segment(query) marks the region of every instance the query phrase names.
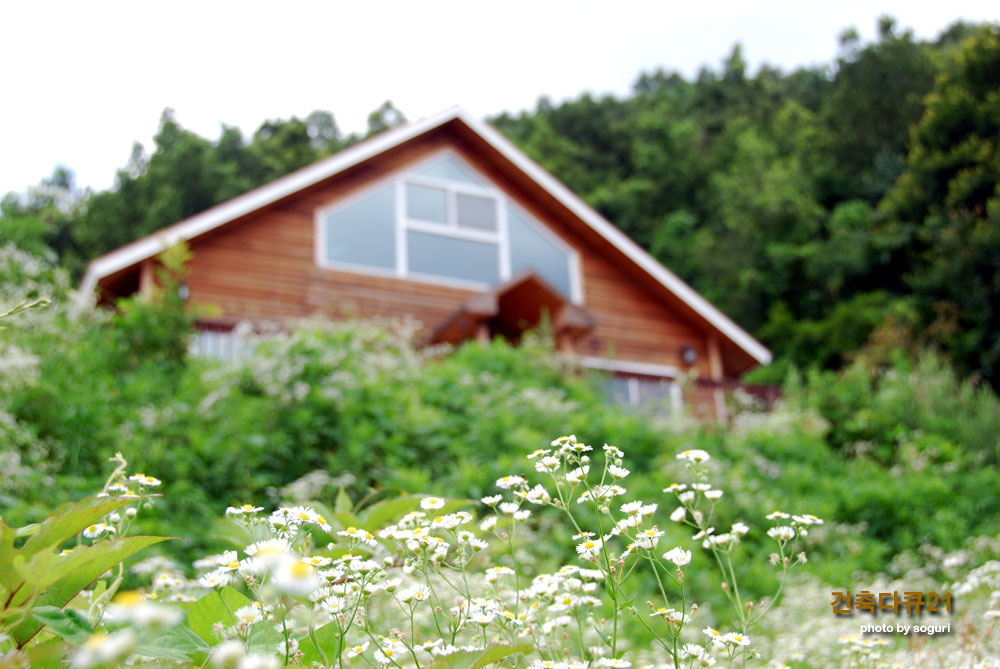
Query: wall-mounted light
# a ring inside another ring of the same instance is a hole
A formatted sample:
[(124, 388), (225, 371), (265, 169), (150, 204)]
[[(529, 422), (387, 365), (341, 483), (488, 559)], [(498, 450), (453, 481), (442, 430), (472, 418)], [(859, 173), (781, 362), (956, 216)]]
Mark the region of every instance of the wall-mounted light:
[(682, 350), (682, 359), (685, 364), (689, 366), (694, 365), (697, 360), (698, 354), (694, 347), (689, 346), (685, 346)]

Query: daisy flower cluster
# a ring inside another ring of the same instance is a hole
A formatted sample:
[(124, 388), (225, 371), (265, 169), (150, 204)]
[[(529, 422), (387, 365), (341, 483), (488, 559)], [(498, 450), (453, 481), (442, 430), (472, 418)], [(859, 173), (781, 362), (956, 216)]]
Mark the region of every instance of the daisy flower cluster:
[(721, 588), (732, 606), (742, 633), (741, 642), (726, 648), (730, 657), (752, 651), (742, 649), (749, 645), (748, 631), (765, 616), (780, 595), (790, 569), (796, 564), (806, 563), (807, 559), (804, 551), (796, 552), (800, 538), (807, 537), (810, 526), (821, 525), (825, 521), (811, 514), (794, 515), (778, 510), (766, 515), (766, 519), (777, 524), (765, 531), (766, 535), (777, 543), (777, 551), (770, 555), (770, 562), (781, 570), (778, 578), (779, 584), (774, 597), (758, 602), (744, 601), (736, 577), (732, 555), (734, 550), (751, 531), (750, 526), (740, 520), (731, 524), (728, 530), (716, 526), (713, 521), (718, 503), (725, 493), (709, 482), (711, 456), (703, 450), (693, 449), (678, 453), (676, 458), (683, 462), (692, 480), (687, 483), (674, 482), (664, 488), (663, 492), (674, 496), (678, 504), (669, 516), (672, 521), (690, 527), (694, 532), (692, 539), (710, 553), (722, 574)]
[[(123, 506), (117, 506), (100, 520), (85, 527), (81, 533), (83, 538), (95, 542), (125, 535), (133, 524), (141, 506), (138, 502), (142, 500), (147, 508), (152, 505), (152, 500), (148, 495), (155, 494), (155, 489), (161, 486), (161, 481), (155, 477), (140, 473), (130, 475), (126, 474), (127, 462), (119, 452), (111, 460), (117, 466), (96, 497), (121, 501), (136, 501), (136, 503)], [(66, 549), (62, 554), (68, 554), (72, 550)]]
[[(659, 499), (629, 499), (625, 452), (613, 444), (595, 448), (568, 434), (527, 455), (529, 470), (496, 479), (496, 493), (481, 498), (478, 518), (464, 501), (428, 496), (386, 500), (391, 512), (329, 510), (316, 501), (270, 509), (250, 503), (227, 507), (225, 515), (244, 540), (235, 548), (196, 559), (192, 578), (175, 561), (155, 557), (136, 564), (132, 571), (150, 580), (147, 589), (110, 596), (91, 593), (96, 634), (76, 652), (74, 667), (111, 663), (131, 653), (130, 662), (157, 658), (239, 669), (293, 665), (317, 666), (424, 667), (448, 658), (458, 666), (472, 665), (488, 656), (509, 666), (578, 669), (597, 667), (702, 667), (743, 662), (756, 656), (748, 633), (773, 602), (743, 602), (734, 575), (731, 552), (752, 529), (739, 521), (723, 532), (711, 525), (722, 491), (708, 483), (709, 454), (696, 449), (679, 454), (694, 480), (668, 486)], [(687, 570), (703, 563), (721, 568), (724, 590), (738, 613), (735, 629), (724, 633), (709, 627), (699, 631), (693, 622), (698, 608), (686, 592)], [(553, 571), (538, 570), (533, 549), (545, 509), (569, 521), (565, 554), (575, 558)], [(822, 519), (774, 512), (769, 536), (778, 544), (775, 563), (787, 573), (798, 540)], [(124, 469), (105, 486), (104, 494), (142, 501), (160, 482), (148, 474), (125, 475)], [(110, 518), (83, 533), (97, 542), (124, 532), (123, 518)], [(638, 648), (625, 632), (630, 626), (641, 625), (652, 644)], [(690, 539), (677, 544), (677, 525), (691, 527)], [(180, 647), (154, 640), (170, 629), (168, 638)]]

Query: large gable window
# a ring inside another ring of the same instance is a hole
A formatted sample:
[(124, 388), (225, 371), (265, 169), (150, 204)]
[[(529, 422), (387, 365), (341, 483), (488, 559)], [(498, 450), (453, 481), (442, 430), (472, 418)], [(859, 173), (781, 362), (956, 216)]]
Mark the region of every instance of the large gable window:
[(572, 249), (507, 198), (504, 193), (449, 151), (407, 172), (398, 174), (351, 200), (318, 212), (319, 262), (321, 266), (388, 274), (417, 280), (453, 284), (476, 289), (486, 289), (530, 269), (571, 300), (580, 302), (578, 259)]

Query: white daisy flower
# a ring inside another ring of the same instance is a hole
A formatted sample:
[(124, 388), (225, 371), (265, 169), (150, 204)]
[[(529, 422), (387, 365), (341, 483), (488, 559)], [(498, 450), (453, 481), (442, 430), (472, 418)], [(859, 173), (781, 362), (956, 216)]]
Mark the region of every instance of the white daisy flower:
[(686, 516), (686, 507), (678, 507), (672, 512), (670, 516), (670, 520), (676, 522), (680, 522), (684, 520)]
[(125, 628), (109, 634), (99, 630), (89, 637), (76, 651), (70, 659), (69, 666), (78, 669), (87, 668), (98, 665), (115, 664), (132, 650), (139, 641), (135, 633), (131, 628)]
[(621, 480), (625, 478), (630, 474), (630, 470), (615, 465), (609, 465), (608, 470), (614, 480)]
[(576, 546), (576, 550), (579, 555), (585, 559), (591, 559), (597, 556), (600, 551), (604, 541), (600, 539), (589, 539), (589, 538)]
[(522, 476), (514, 475), (508, 475), (502, 477), (496, 481), (496, 486), (502, 489), (509, 489), (526, 485), (527, 481)]
[(615, 446), (607, 444), (604, 444), (603, 449), (609, 457), (622, 458), (624, 457), (625, 453)]
[(560, 467), (562, 462), (560, 458), (553, 456), (545, 456), (535, 463), (535, 470), (540, 473), (551, 473), (557, 471)]
[(370, 642), (366, 640), (360, 644), (355, 646), (350, 647), (346, 652), (347, 658), (353, 658), (358, 656), (362, 654), (366, 651), (369, 646)]
[(105, 534), (110, 534), (115, 533), (115, 528), (105, 523), (96, 523), (88, 526), (82, 530), (83, 535), (88, 538), (97, 538)]
[(676, 455), (677, 459), (686, 460), (693, 463), (699, 463), (707, 461), (710, 459), (710, 455), (706, 451), (698, 449), (694, 449), (690, 450), (686, 450)]
[(637, 536), (636, 541), (639, 547), (650, 550), (656, 548), (660, 537), (664, 535), (664, 532), (660, 531), (654, 526), (653, 528), (647, 529), (640, 532)]
[(767, 534), (772, 539), (780, 542), (784, 541), (788, 541), (794, 538), (796, 534), (795, 530), (789, 526), (779, 526), (768, 529)]
[(420, 507), (425, 510), (436, 510), (444, 507), (445, 503), (444, 499), (436, 497), (426, 497), (421, 500)]
[(682, 567), (687, 565), (691, 562), (692, 555), (691, 551), (687, 551), (679, 547), (675, 547), (663, 554), (663, 558), (671, 562), (677, 566)]

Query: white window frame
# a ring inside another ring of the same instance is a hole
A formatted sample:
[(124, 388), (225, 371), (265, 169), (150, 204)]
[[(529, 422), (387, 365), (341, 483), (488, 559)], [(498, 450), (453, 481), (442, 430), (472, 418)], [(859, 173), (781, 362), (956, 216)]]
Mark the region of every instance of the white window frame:
[[(411, 231), (497, 245), (499, 276), (500, 283), (511, 279), (511, 263), (507, 213), (507, 206), (515, 207), (531, 226), (568, 256), (571, 301), (576, 304), (583, 304), (583, 290), (581, 264), (579, 253), (522, 207), (452, 149), (442, 149), (331, 204), (317, 209), (315, 213), (315, 263), (318, 268), (402, 279), (481, 292), (491, 289), (492, 285), (484, 282), (417, 273), (409, 270), (407, 232)], [(326, 258), (327, 234), (325, 218), (387, 187), (395, 188), (395, 269), (382, 268)], [(406, 204), (406, 184), (442, 189), (446, 192), (447, 220), (444, 224), (409, 218)], [(457, 197), (460, 193), (491, 199), (495, 202), (497, 229), (493, 231), (459, 227), (457, 219)], [(427, 166), (450, 156), (487, 185), (478, 185), (417, 174)]]
[(600, 370), (610, 372), (615, 376), (626, 380), (628, 406), (639, 406), (641, 401), (639, 382), (639, 377), (653, 378), (668, 383), (670, 403), (673, 410), (679, 411), (683, 406), (682, 388), (678, 382), (679, 370), (674, 366), (632, 361), (616, 360), (590, 356), (579, 356), (574, 359), (584, 368)]

